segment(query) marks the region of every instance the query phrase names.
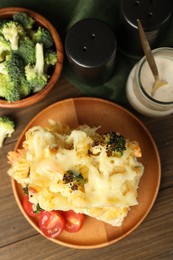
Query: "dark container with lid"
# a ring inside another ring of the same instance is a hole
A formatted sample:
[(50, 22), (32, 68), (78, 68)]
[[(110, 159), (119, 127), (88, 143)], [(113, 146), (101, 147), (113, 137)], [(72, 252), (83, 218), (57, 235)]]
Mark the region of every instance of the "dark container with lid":
[(102, 20), (93, 18), (88, 18), (80, 21), (74, 24), (69, 30), (66, 36), (65, 41), (65, 50), (68, 60), (71, 65), (75, 75), (77, 79), (81, 82), (85, 84), (94, 85), (98, 85), (102, 84), (108, 80), (111, 76), (113, 72), (114, 68), (116, 55), (117, 45), (115, 35), (113, 32)]
[(120, 24), (119, 31), (117, 35), (118, 43), (120, 48), (124, 51), (130, 54), (138, 55), (142, 55), (143, 53), (139, 38), (139, 35), (137, 27), (137, 19), (140, 19), (141, 22), (146, 34), (148, 40), (152, 49), (158, 47), (160, 42), (163, 38), (165, 34), (167, 27), (169, 21), (172, 13), (172, 0), (120, 0)]

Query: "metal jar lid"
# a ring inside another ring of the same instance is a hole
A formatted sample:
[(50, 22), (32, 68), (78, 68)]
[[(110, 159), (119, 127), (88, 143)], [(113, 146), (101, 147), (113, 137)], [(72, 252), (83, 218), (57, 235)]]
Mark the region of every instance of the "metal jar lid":
[(131, 54), (143, 54), (140, 42), (139, 37), (137, 26), (137, 19), (140, 19), (146, 34), (148, 40), (152, 48), (158, 47), (160, 42), (163, 38), (166, 31), (166, 28), (170, 19), (172, 12), (172, 0), (121, 0), (120, 9), (120, 27), (117, 37), (120, 48)]

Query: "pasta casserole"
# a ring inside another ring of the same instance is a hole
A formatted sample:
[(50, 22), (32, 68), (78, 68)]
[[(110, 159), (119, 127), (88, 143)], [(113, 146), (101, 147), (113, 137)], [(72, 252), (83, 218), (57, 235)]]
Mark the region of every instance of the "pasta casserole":
[(138, 204), (138, 188), (139, 182), (144, 171), (144, 167), (138, 158), (142, 156), (141, 150), (138, 142), (125, 139), (121, 134), (111, 131), (100, 135), (101, 128), (97, 127), (91, 127), (87, 125), (81, 125), (74, 129), (70, 129), (70, 127), (54, 121), (50, 119), (47, 127), (35, 126), (29, 129), (26, 133), (22, 148), (8, 153), (8, 159), (10, 166), (8, 173), (12, 177), (25, 188), (28, 188), (30, 202), (34, 204), (39, 204), (41, 208), (48, 211), (55, 210), (61, 210), (65, 211), (72, 210), (78, 213), (82, 213), (115, 226), (120, 226), (127, 215), (131, 207)]

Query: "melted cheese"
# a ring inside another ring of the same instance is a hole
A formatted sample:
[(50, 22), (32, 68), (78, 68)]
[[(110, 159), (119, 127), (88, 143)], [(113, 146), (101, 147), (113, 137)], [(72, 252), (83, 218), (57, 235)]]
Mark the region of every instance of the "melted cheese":
[[(121, 225), (131, 206), (138, 205), (137, 194), (138, 185), (144, 169), (143, 165), (136, 159), (135, 152), (140, 150), (138, 143), (126, 140), (126, 149), (121, 157), (111, 156), (107, 156), (106, 147), (99, 145), (93, 148), (92, 145), (94, 138), (98, 137), (97, 128), (91, 128), (88, 126), (81, 126), (77, 129), (69, 131), (69, 127), (64, 128), (59, 124), (62, 130), (67, 132), (61, 134), (57, 129), (57, 125), (53, 124), (55, 128), (44, 128), (36, 126), (28, 130), (26, 134), (26, 139), (23, 146), (27, 147), (25, 159), (30, 169), (29, 173), (18, 176), (16, 169), (17, 161), (12, 163), (8, 173), (20, 183), (24, 186), (28, 185), (31, 203), (39, 203), (41, 207), (46, 210), (72, 210), (86, 214), (113, 225)], [(80, 186), (72, 188), (72, 183), (64, 182), (64, 174), (70, 171), (83, 176), (85, 183)]]

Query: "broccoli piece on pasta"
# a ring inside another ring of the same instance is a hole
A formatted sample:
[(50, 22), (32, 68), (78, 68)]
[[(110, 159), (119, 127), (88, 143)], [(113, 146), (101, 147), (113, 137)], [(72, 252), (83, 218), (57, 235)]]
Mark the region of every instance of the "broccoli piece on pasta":
[(117, 156), (119, 157), (123, 155), (123, 151), (126, 150), (126, 143), (125, 138), (121, 135), (113, 131), (110, 131), (106, 133), (100, 136), (100, 137), (93, 141), (92, 147), (99, 146), (97, 145), (105, 146), (107, 154), (107, 156)]

